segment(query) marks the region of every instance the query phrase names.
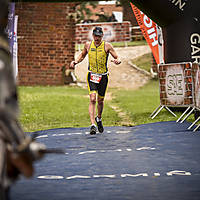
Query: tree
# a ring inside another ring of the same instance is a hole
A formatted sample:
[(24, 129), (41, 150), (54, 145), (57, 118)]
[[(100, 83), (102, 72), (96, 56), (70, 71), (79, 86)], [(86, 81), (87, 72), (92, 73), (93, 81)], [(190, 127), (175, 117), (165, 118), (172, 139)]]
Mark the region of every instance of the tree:
[(80, 23), (90, 18), (91, 15), (92, 17), (92, 13), (89, 7), (87, 6), (92, 6), (92, 8), (96, 8), (96, 7), (98, 3), (98, 1), (83, 1), (85, 2), (81, 2), (77, 7), (77, 23)]
[(137, 21), (134, 14), (133, 13), (130, 3), (131, 2), (133, 1), (127, 0), (117, 0), (116, 3), (118, 5), (123, 7), (123, 21), (130, 21), (132, 25), (133, 26), (137, 26), (137, 24), (138, 26)]

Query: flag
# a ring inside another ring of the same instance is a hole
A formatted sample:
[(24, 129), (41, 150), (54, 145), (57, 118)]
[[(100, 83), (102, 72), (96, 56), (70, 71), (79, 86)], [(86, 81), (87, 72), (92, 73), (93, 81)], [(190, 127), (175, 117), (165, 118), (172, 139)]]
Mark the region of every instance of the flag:
[[(164, 62), (162, 52), (161, 54), (163, 48), (162, 46), (163, 42), (162, 41), (162, 37), (159, 37), (158, 34), (158, 30), (156, 23), (154, 22), (147, 16), (135, 6), (131, 3), (130, 2), (133, 11), (144, 37), (151, 49), (157, 64), (163, 63)], [(159, 31), (160, 36), (162, 36), (162, 33)], [(159, 50), (161, 55), (159, 57)]]

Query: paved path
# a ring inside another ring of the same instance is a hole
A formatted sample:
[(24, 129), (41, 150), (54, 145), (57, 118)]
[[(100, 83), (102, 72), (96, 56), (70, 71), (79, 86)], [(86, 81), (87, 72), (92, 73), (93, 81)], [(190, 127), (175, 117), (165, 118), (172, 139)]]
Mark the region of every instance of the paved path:
[(11, 200), (110, 200), (200, 200), (200, 158), (199, 154), (200, 150), (200, 137), (199, 132), (194, 133), (187, 130), (190, 123), (186, 122), (182, 124), (173, 122), (162, 122), (147, 124), (131, 127), (105, 127), (105, 131), (103, 134), (89, 135), (88, 128), (66, 128), (46, 130), (38, 132), (37, 140), (45, 144), (50, 148), (62, 148), (66, 151), (64, 155), (48, 155), (42, 160), (35, 164), (35, 176), (30, 180), (26, 179), (22, 179), (15, 184), (11, 191)]

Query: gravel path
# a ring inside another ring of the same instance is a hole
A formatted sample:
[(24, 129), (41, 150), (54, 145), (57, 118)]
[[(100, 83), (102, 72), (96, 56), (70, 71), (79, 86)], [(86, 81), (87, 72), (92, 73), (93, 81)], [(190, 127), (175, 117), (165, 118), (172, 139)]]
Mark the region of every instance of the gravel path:
[[(131, 66), (127, 62), (137, 57), (145, 54), (151, 52), (150, 48), (147, 46), (137, 46), (135, 47), (131, 47), (115, 48), (116, 51), (120, 57), (120, 58), (122, 62), (120, 65), (116, 65), (109, 61), (113, 58), (110, 54), (108, 64), (109, 62), (109, 88), (117, 88), (132, 89), (136, 89), (140, 87), (146, 83), (150, 78), (149, 76), (142, 73), (135, 69)], [(86, 57), (84, 61), (77, 65), (75, 69), (75, 74), (79, 81), (85, 83), (86, 83), (86, 79), (88, 62), (88, 58)], [(77, 52), (75, 56), (77, 57), (80, 53), (81, 52)]]

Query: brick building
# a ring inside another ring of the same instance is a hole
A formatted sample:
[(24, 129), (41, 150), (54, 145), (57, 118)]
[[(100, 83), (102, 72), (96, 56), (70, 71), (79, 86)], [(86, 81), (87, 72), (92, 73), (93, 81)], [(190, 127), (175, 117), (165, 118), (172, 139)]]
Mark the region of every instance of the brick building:
[[(18, 15), (18, 85), (64, 85), (66, 80), (65, 72), (65, 68), (69, 68), (70, 62), (74, 59), (75, 51), (75, 43), (79, 44), (79, 32), (81, 33), (81, 42), (89, 38), (82, 39), (84, 35), (82, 31), (75, 30), (81, 26), (76, 24), (74, 17), (79, 3), (73, 2), (56, 2), (52, 3), (32, 2), (17, 2), (15, 5), (15, 14)], [(103, 24), (103, 25), (108, 37), (111, 32), (115, 34), (115, 38), (109, 41), (130, 41), (130, 22), (125, 22), (119, 23), (115, 22), (112, 24)], [(111, 12), (112, 6), (101, 5), (98, 9), (104, 8), (106, 12)], [(90, 32), (92, 28), (84, 27), (84, 31), (87, 35), (89, 30)], [(115, 11), (121, 11), (122, 7), (116, 7)], [(80, 25), (83, 26), (88, 26), (86, 25)], [(96, 25), (94, 24), (90, 26)]]
[(16, 8), (15, 13), (19, 16), (18, 23), (18, 85), (64, 85), (64, 67), (69, 66), (70, 62), (73, 60), (75, 51), (75, 22), (72, 16), (75, 11), (76, 3), (34, 3), (20, 2), (15, 5)]
[(103, 40), (110, 42), (121, 42), (121, 41), (125, 42), (130, 41), (131, 37), (130, 32), (130, 22), (126, 21), (125, 21), (121, 23), (117, 22), (105, 22), (99, 23), (81, 24), (76, 24), (76, 43), (78, 44), (82, 44), (86, 42), (87, 41), (92, 40), (92, 31), (95, 26), (101, 26), (103, 29), (104, 35)]

